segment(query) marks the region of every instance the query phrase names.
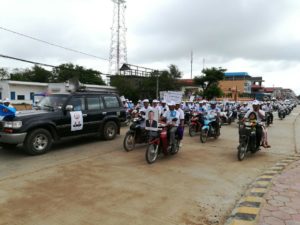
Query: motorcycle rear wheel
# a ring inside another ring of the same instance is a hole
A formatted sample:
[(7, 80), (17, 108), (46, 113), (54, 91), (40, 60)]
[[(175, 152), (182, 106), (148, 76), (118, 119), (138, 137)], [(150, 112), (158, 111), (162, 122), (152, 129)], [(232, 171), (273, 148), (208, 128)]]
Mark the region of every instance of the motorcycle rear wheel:
[(207, 141), (208, 135), (208, 130), (202, 130), (200, 134), (200, 140), (203, 144), (204, 143)]
[(180, 140), (175, 140), (175, 143), (173, 144), (171, 153), (172, 155), (177, 154), (180, 148)]
[(189, 133), (190, 137), (194, 137), (196, 134), (196, 126), (194, 124), (190, 124), (189, 127)]
[(157, 159), (159, 154), (158, 147), (159, 149), (159, 146), (155, 144), (149, 144), (146, 151), (145, 155), (146, 161), (147, 161), (149, 165), (150, 164), (154, 163)]
[(135, 139), (134, 134), (130, 133), (127, 133), (124, 139), (123, 144), (124, 149), (128, 152), (133, 150), (135, 147)]

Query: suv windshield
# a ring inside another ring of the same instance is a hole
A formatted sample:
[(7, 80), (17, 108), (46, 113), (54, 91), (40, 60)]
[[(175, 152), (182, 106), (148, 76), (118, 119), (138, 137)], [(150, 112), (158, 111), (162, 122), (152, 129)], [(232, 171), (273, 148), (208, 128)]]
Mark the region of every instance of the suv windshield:
[(37, 105), (38, 109), (49, 110), (53, 111), (61, 108), (66, 101), (68, 97), (68, 95), (51, 95), (43, 98)]

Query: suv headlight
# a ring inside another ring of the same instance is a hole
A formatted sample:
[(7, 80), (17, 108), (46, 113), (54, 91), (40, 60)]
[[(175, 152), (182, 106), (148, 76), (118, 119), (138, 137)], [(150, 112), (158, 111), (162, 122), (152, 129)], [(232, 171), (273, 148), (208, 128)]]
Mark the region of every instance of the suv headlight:
[(22, 121), (8, 121), (4, 122), (3, 126), (4, 128), (8, 128), (17, 129), (22, 127)]

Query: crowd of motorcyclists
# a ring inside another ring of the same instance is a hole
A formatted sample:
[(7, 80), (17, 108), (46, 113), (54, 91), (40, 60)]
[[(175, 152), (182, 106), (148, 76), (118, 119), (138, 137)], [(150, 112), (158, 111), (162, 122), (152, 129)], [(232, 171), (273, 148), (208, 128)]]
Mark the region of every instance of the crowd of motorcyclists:
[[(255, 124), (255, 147), (253, 147), (252, 153), (259, 150), (261, 146), (265, 148), (270, 148), (271, 146), (268, 140), (268, 136), (267, 127), (273, 123), (274, 116), (273, 113), (277, 111), (279, 119), (285, 118), (296, 106), (297, 102), (290, 100), (278, 100), (273, 98), (272, 100), (264, 101), (231, 102), (210, 101), (205, 100), (195, 101), (176, 102), (172, 101), (167, 102), (163, 100), (161, 101), (155, 99), (150, 102), (148, 99), (140, 100), (135, 104), (129, 100), (125, 100), (123, 104), (127, 111), (129, 121), (139, 120), (138, 132), (143, 133), (146, 137), (147, 133), (145, 127), (146, 113), (152, 110), (157, 110), (159, 117), (159, 124), (165, 124), (169, 127), (167, 128), (169, 144), (171, 147), (176, 137), (178, 140), (182, 140), (185, 125), (188, 126), (190, 136), (192, 136), (199, 132), (201, 141), (205, 142), (206, 138), (211, 137), (217, 138), (220, 134), (220, 129), (223, 124), (230, 124), (238, 119), (239, 129), (243, 129), (241, 125), (251, 121), (252, 124)], [(142, 144), (147, 141), (144, 137)], [(246, 152), (249, 146), (246, 146)], [(125, 147), (125, 139), (124, 141), (124, 149)], [(142, 143), (137, 141), (136, 143)]]

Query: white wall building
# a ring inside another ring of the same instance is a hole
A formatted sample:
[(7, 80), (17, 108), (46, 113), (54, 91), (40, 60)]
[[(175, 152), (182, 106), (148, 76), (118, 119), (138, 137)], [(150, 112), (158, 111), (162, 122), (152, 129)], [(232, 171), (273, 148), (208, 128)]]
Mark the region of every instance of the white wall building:
[[(12, 104), (23, 104), (21, 103), (31, 104), (35, 102), (39, 99), (46, 94), (55, 93), (64, 93), (71, 88), (72, 90), (72, 84), (67, 83), (50, 83), (30, 82), (20, 81), (4, 80), (0, 82), (0, 99), (10, 98)], [(86, 88), (91, 91), (104, 91), (117, 92), (115, 87), (99, 85), (94, 85), (82, 84)]]
[(0, 99), (10, 98), (12, 103), (14, 104), (18, 104), (23, 103), (32, 104), (34, 100), (34, 95), (37, 94), (41, 94), (46, 92), (48, 88), (48, 83), (30, 82), (16, 81), (6, 80), (4, 81), (0, 81)]

